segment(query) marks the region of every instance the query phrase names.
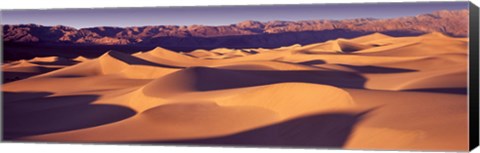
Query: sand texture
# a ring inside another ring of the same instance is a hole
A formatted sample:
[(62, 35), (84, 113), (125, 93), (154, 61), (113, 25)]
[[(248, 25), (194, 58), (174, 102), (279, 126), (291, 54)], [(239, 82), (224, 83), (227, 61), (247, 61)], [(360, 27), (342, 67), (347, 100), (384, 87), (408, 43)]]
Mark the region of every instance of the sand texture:
[(273, 49), (255, 48), (236, 49), (220, 48), (209, 50), (198, 49), (190, 52), (176, 52), (159, 47), (129, 55), (121, 51), (110, 51), (96, 58), (39, 57), (11, 62), (1, 65), (6, 79), (2, 89), (4, 96), (4, 136), (6, 140), (64, 142), (149, 143), (267, 146), (364, 149), (413, 150), (447, 150), (468, 151), (467, 73), (468, 41), (464, 38), (456, 38), (434, 33), (410, 37), (394, 37), (378, 33), (374, 33), (351, 39), (338, 39), (313, 44), (287, 46)]

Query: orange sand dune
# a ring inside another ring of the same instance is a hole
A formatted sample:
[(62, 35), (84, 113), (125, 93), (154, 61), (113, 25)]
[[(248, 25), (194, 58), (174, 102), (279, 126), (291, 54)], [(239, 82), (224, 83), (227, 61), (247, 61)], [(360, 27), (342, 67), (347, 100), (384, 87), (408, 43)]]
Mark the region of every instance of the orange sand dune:
[(302, 47), (302, 52), (305, 53), (309, 54), (324, 53), (346, 53), (353, 52), (366, 49), (372, 47), (368, 45), (365, 45), (353, 42), (343, 39), (336, 39), (338, 40), (329, 41), (322, 43), (309, 45)]
[(116, 51), (110, 51), (97, 58), (91, 59), (80, 57), (69, 59), (58, 57), (45, 57), (16, 61), (2, 65), (3, 73), (10, 79), (3, 86), (5, 118), (4, 135), (7, 140), (49, 141), (54, 142), (94, 142), (207, 144), (280, 146), (303, 147), (321, 147), (359, 149), (444, 150), (466, 151), (468, 147), (467, 118), (467, 40), (462, 38), (452, 38), (439, 33), (434, 33), (413, 37), (392, 37), (379, 32), (351, 39), (340, 39), (306, 45), (294, 45), (272, 49), (254, 48), (238, 49), (220, 48), (212, 50), (195, 50), (184, 54), (158, 47), (149, 51), (140, 51), (131, 55)]
[(77, 63), (79, 61), (71, 60), (54, 56), (49, 57), (38, 57), (28, 60), (21, 60), (8, 63), (2, 65), (3, 75), (5, 82), (9, 82), (27, 78), (44, 73), (60, 69)]
[(72, 60), (77, 61), (81, 62), (91, 60), (83, 56), (79, 56), (77, 57)]

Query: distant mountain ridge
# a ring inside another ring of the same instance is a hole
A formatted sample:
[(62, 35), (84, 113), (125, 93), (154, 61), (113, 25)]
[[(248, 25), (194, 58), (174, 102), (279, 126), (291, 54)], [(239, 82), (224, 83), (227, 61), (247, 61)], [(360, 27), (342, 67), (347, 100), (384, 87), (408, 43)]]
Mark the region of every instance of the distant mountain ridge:
[(124, 28), (114, 27), (98, 27), (77, 29), (65, 26), (45, 26), (33, 24), (17, 25), (3, 25), (3, 41), (9, 43), (30, 43), (49, 44), (80, 45), (128, 45), (161, 46), (171, 47), (180, 46), (193, 46), (197, 48), (232, 47), (275, 47), (294, 44), (296, 43), (303, 44), (318, 42), (341, 37), (346, 38), (351, 38), (369, 33), (378, 32), (396, 36), (407, 35), (417, 35), (432, 32), (440, 32), (450, 36), (459, 37), (464, 37), (468, 36), (468, 10), (464, 10), (444, 10), (431, 13), (414, 16), (385, 19), (362, 18), (358, 19), (334, 20), (283, 21), (271, 21), (267, 22), (251, 21), (246, 21), (235, 24), (220, 26), (204, 26), (200, 25), (182, 26), (163, 25), (155, 26), (129, 27)]

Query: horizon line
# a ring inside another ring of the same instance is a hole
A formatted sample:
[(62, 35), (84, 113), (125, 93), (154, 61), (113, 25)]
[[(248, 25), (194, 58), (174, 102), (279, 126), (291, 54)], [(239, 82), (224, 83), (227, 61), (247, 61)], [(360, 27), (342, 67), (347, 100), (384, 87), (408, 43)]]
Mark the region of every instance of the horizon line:
[(468, 10), (470, 9), (467, 8), (463, 9), (456, 9), (452, 10), (446, 9), (442, 9), (430, 12), (431, 13), (422, 13), (415, 15), (402, 16), (394, 17), (381, 18), (369, 17), (351, 18), (339, 19), (325, 19), (327, 18), (321, 19), (299, 20), (270, 20), (266, 21), (252, 20), (245, 20), (234, 23), (226, 24), (211, 25), (205, 24), (195, 24), (185, 25), (163, 24), (156, 24), (144, 25), (122, 26), (118, 26), (102, 25), (83, 27), (75, 27), (75, 26), (59, 24), (55, 25), (49, 25), (33, 23), (29, 23), (7, 24), (0, 24), (0, 25), (5, 26), (13, 26), (30, 25), (34, 25), (46, 27), (54, 27), (61, 26), (75, 29), (76, 30), (95, 28), (103, 27), (112, 28), (134, 28), (138, 27), (159, 26), (171, 26), (184, 27), (199, 26), (214, 27), (229, 26), (238, 24), (244, 22), (259, 22), (263, 24), (265, 24), (271, 22), (294, 22), (315, 21), (333, 21), (352, 20), (363, 19), (380, 20), (384, 20), (400, 18), (405, 17), (414, 17), (414, 16), (430, 14), (443, 11), (455, 12), (458, 11), (470, 11)]

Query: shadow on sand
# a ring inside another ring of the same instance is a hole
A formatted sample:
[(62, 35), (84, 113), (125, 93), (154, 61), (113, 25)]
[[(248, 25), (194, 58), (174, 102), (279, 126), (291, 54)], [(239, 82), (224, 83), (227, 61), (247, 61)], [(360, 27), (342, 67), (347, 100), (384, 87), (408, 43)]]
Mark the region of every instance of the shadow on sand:
[[(99, 97), (95, 95), (67, 96), (44, 97), (52, 93), (7, 93), (4, 101), (3, 111), (4, 115), (3, 126), (3, 138), (7, 140), (17, 139), (23, 137), (49, 133), (66, 131), (91, 127), (118, 121), (133, 116), (136, 112), (128, 108), (120, 106), (100, 104), (90, 104)], [(18, 100), (17, 96), (27, 96), (31, 97), (30, 99)], [(18, 101), (10, 101), (14, 99)]]
[(36, 72), (17, 72), (3, 71), (3, 84), (15, 81), (24, 79), (37, 75), (50, 72), (56, 70), (61, 69), (59, 68), (55, 68), (37, 67), (38, 71)]
[(430, 89), (418, 89), (404, 90), (401, 91), (409, 91), (426, 92), (441, 93), (458, 94), (467, 95), (468, 93), (468, 89), (466, 88), (432, 88)]
[(172, 141), (146, 142), (142, 143), (154, 143), (177, 144), (210, 145), (221, 145), (244, 146), (264, 146), (287, 147), (322, 147), (339, 148), (344, 146), (356, 124), (361, 121), (370, 110), (358, 114), (342, 113), (317, 114), (293, 119), (287, 121), (250, 130), (230, 135), (212, 138)]
[[(366, 78), (358, 74), (349, 72), (333, 71), (302, 70), (294, 71), (259, 70), (233, 70), (202, 67), (192, 67), (175, 72), (164, 77), (173, 80), (163, 80), (168, 82), (177, 81), (179, 84), (183, 82), (192, 82), (195, 90), (202, 91), (206, 91), (237, 88), (248, 87), (280, 83), (294, 82), (311, 83), (341, 87), (356, 88), (363, 89), (366, 81)], [(190, 80), (177, 80), (178, 77), (189, 79)]]
[(373, 73), (377, 74), (386, 73), (399, 73), (412, 72), (416, 72), (417, 70), (408, 69), (398, 68), (394, 68), (375, 66), (358, 66), (342, 64), (337, 64), (344, 67), (347, 67), (356, 71), (360, 73)]
[[(373, 73), (377, 74), (390, 73), (400, 73), (411, 72), (415, 72), (418, 70), (399, 68), (382, 67), (378, 66), (359, 66), (343, 64), (335, 64), (337, 65), (351, 69), (356, 71), (359, 73)], [(297, 64), (307, 65), (308, 66), (312, 66), (324, 64), (328, 64), (323, 60), (309, 60), (311, 61), (306, 61), (298, 63)]]
[(30, 63), (41, 65), (55, 65), (68, 66), (73, 65), (81, 62), (75, 61), (65, 60), (63, 61), (47, 62), (32, 62)]

